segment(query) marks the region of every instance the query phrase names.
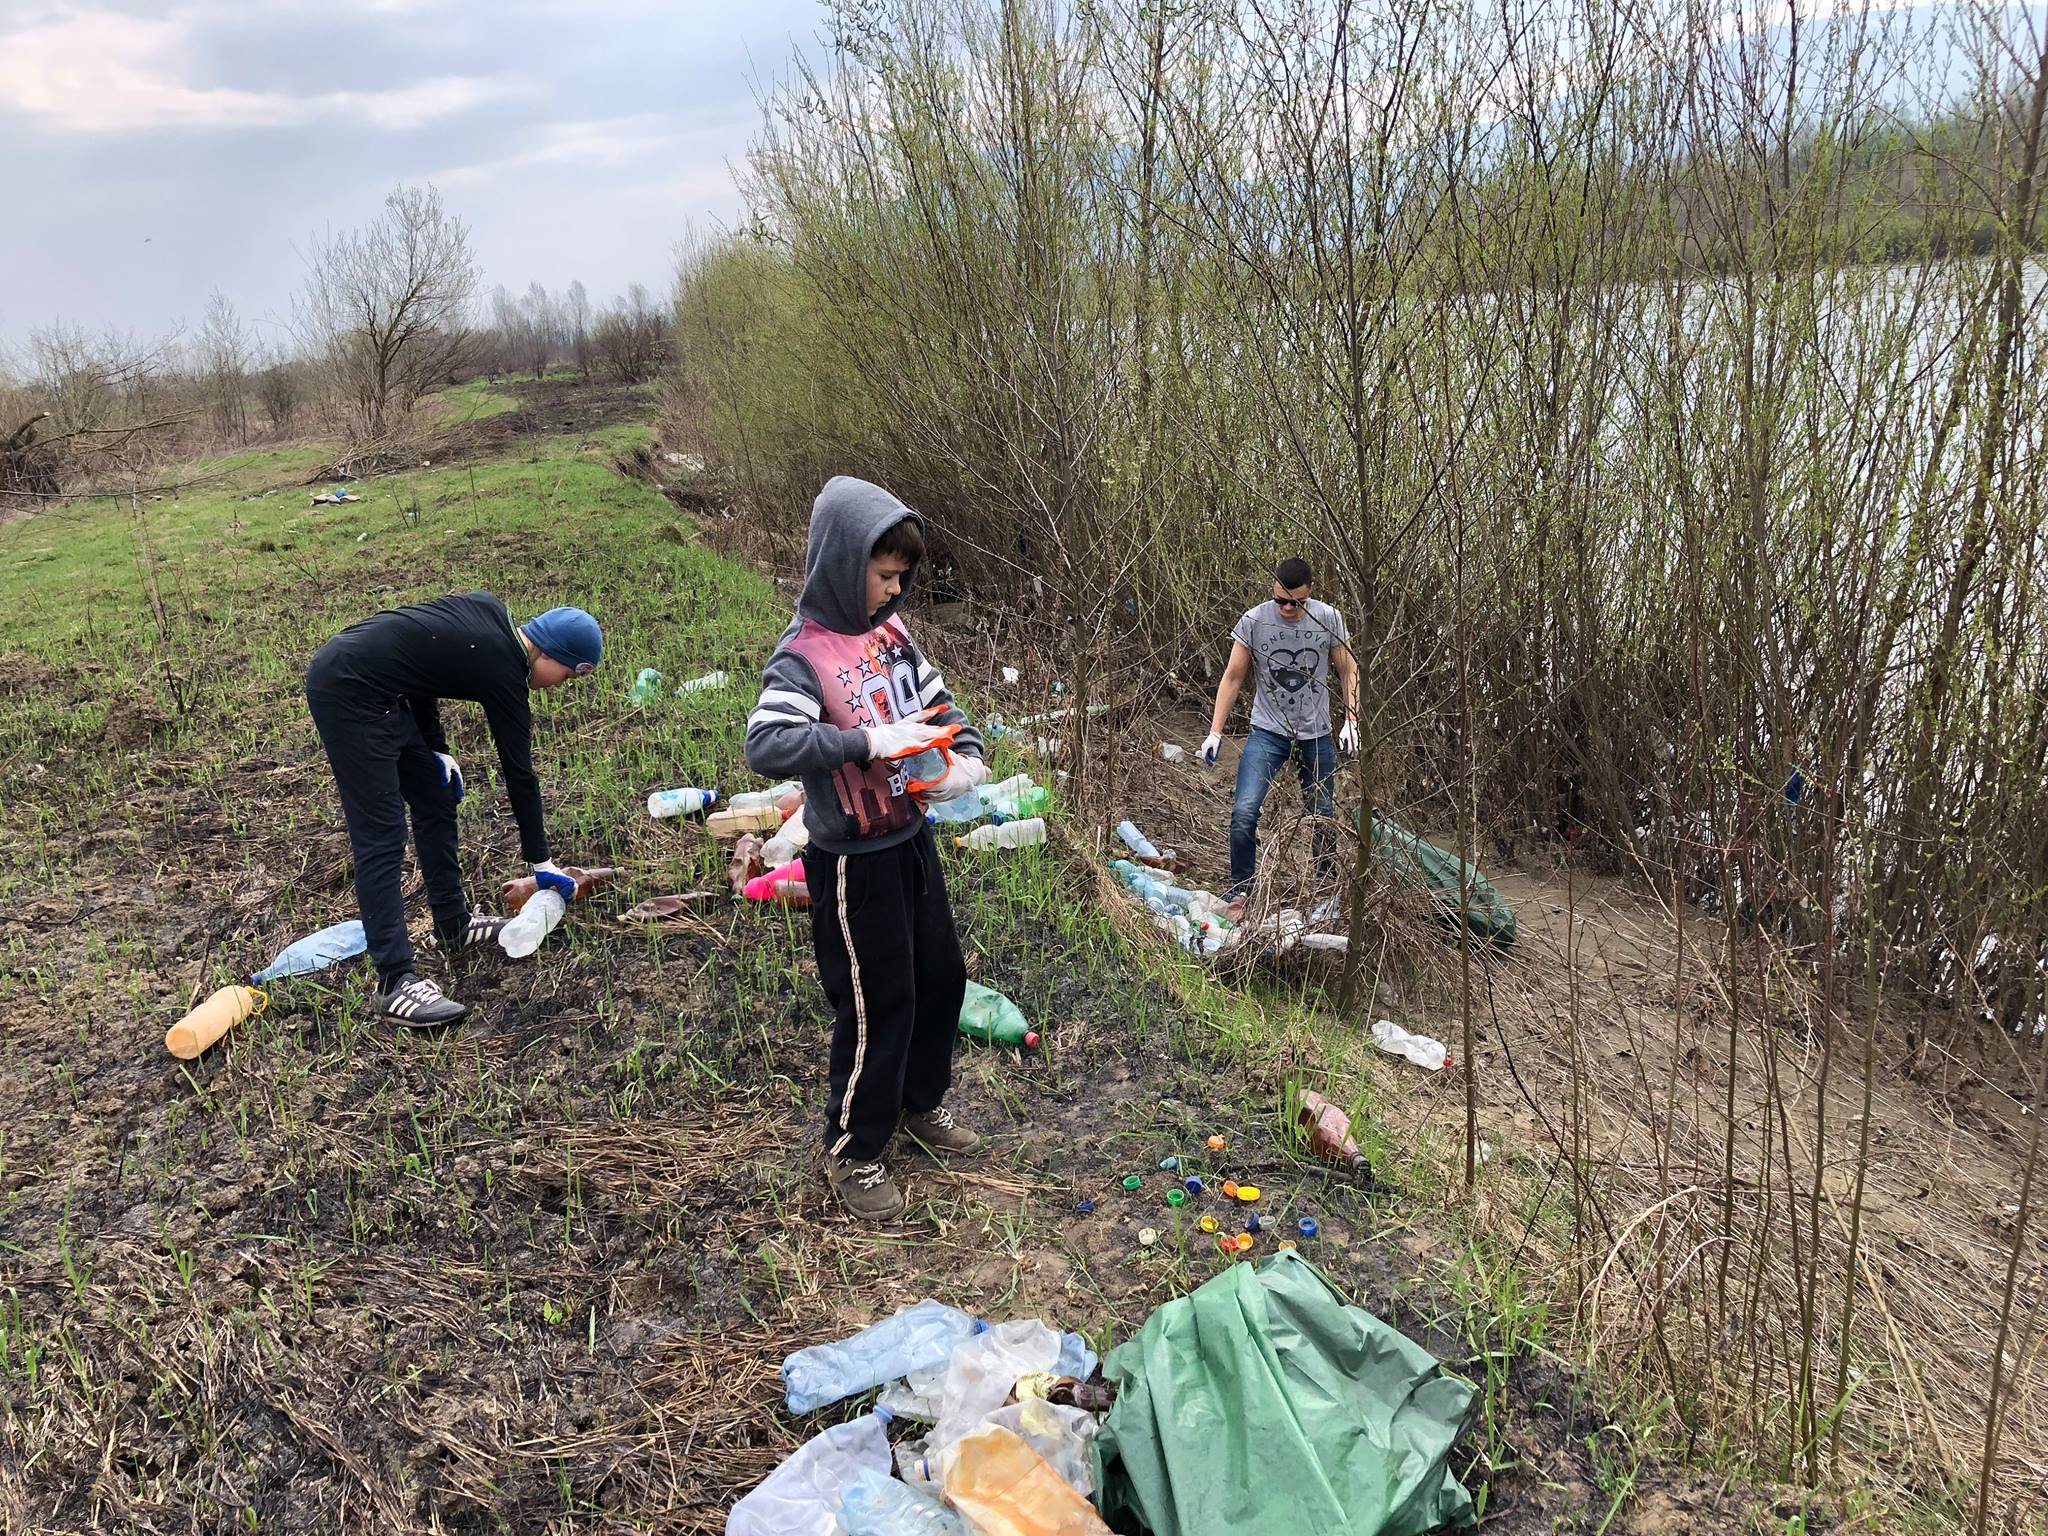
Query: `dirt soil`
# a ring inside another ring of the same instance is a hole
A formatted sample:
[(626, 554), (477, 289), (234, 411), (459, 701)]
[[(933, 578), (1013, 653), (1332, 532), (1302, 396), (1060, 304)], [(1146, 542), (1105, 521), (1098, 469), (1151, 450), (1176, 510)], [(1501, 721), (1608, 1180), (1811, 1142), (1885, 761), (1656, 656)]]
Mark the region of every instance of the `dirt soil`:
[[(160, 1042), (193, 980), (220, 959), (246, 970), (307, 929), (350, 911), (347, 850), (337, 825), (275, 834), (273, 808), (332, 794), (310, 725), (287, 753), (226, 768), (138, 753), (120, 812), (74, 834), (80, 877), (16, 912), (1, 967), (15, 1000), (0, 1078), (0, 1343), (10, 1395), (0, 1455), (0, 1530), (720, 1531), (730, 1502), (845, 1407), (793, 1421), (782, 1410), (777, 1367), (790, 1349), (850, 1331), (921, 1295), (1118, 1337), (1228, 1262), (1161, 1204), (1160, 1157), (1261, 1183), (1270, 1228), (1311, 1212), (1322, 1225), (1311, 1256), (1347, 1293), (1494, 1390), (1456, 1460), (1500, 1533), (1783, 1531), (1787, 1502), (1624, 1455), (1608, 1415), (1555, 1359), (1510, 1351), (1447, 1285), (1435, 1211), (1305, 1159), (1276, 1128), (1279, 1079), (1232, 1057), (1165, 981), (1119, 954), (1082, 915), (1099, 889), (1092, 871), (1059, 862), (1039, 896), (1020, 903), (995, 866), (949, 853), (948, 876), (975, 975), (1017, 998), (1047, 1039), (1029, 1058), (962, 1044), (954, 1103), (993, 1142), (986, 1157), (956, 1170), (905, 1161), (911, 1210), (889, 1231), (862, 1231), (833, 1213), (814, 1167), (826, 1027), (802, 919), (734, 906), (659, 934), (627, 929), (612, 914), (708, 862), (684, 830), (621, 812), (613, 845), (578, 850), (632, 878), (575, 915), (533, 966), (490, 957), (453, 966), (471, 1018), (440, 1034), (371, 1023), (360, 964), (274, 987), (269, 1008), (196, 1063), (173, 1061)], [(171, 886), (160, 877), (168, 848), (197, 840), (224, 851), (222, 878)], [(517, 850), (502, 821), (466, 853), (473, 890), (490, 890)], [(556, 430), (557, 395), (541, 388), (518, 426), (507, 434)], [(1151, 1250), (1133, 1240), (1140, 1224), (1166, 1234)], [(99, 934), (132, 935), (112, 957)]]

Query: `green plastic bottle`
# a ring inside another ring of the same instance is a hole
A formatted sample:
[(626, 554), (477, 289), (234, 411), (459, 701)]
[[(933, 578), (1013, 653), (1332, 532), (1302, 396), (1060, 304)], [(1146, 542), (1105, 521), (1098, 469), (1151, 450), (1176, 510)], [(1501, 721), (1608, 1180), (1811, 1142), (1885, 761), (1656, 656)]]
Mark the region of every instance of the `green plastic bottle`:
[(1030, 1029), (1017, 1005), (1006, 996), (969, 980), (967, 984), (958, 1026), (962, 1034), (988, 1043), (1008, 1045), (1024, 1049), (1034, 1049), (1040, 1044), (1040, 1035), (1034, 1030)]

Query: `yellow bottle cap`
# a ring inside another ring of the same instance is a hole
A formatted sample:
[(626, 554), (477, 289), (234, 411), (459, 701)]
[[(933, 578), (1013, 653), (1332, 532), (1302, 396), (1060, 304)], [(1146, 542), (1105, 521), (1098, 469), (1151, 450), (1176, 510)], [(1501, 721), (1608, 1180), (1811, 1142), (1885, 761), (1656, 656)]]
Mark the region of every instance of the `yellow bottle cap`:
[(1260, 1198), (1261, 1190), (1256, 1185), (1238, 1185), (1235, 1190), (1236, 1198), (1246, 1203), (1255, 1202)]
[(1250, 1234), (1244, 1233), (1238, 1233), (1233, 1240), (1233, 1245), (1237, 1251), (1242, 1252), (1247, 1251), (1253, 1247), (1254, 1241)]
[(1216, 1217), (1204, 1214), (1199, 1220), (1198, 1224), (1201, 1230), (1206, 1233), (1213, 1233), (1218, 1229), (1218, 1223)]

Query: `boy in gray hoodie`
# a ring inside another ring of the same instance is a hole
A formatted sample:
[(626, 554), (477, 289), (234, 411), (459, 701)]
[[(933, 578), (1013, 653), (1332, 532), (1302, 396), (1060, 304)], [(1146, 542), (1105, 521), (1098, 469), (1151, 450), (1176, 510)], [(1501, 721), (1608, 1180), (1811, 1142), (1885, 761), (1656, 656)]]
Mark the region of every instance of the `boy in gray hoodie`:
[[(804, 859), (819, 973), (834, 1013), (824, 1145), (827, 1178), (846, 1211), (862, 1220), (887, 1220), (906, 1204), (883, 1159), (898, 1125), (929, 1152), (942, 1157), (972, 1153), (981, 1140), (945, 1107), (966, 970), (924, 806), (964, 794), (987, 777), (983, 745), (897, 615), (926, 551), (921, 518), (888, 492), (862, 480), (838, 475), (814, 501), (803, 587), (794, 619), (768, 663), (743, 744), (749, 768), (769, 778), (801, 777), (811, 841)], [(913, 784), (904, 764), (934, 745), (950, 745), (953, 756), (942, 778)]]

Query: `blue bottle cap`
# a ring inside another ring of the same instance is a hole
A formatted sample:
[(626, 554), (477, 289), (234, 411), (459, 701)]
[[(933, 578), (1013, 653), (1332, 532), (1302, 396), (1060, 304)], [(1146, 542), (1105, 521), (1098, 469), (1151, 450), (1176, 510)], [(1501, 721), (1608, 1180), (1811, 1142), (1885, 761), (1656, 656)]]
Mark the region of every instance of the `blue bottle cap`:
[(1256, 1212), (1247, 1216), (1246, 1231), (1255, 1234), (1261, 1230), (1260, 1220)]
[(1190, 1194), (1199, 1194), (1203, 1192), (1203, 1183), (1199, 1176), (1190, 1176), (1184, 1182), (1184, 1188)]
[(1095, 1208), (1095, 1202), (1091, 1199), (1084, 1198), (1076, 1202), (1075, 1209), (1078, 1214), (1084, 1215), (1092, 1213)]
[(1312, 1238), (1317, 1235), (1319, 1228), (1316, 1219), (1305, 1215), (1297, 1223), (1297, 1230), (1302, 1238)]
[(1177, 1171), (1179, 1164), (1178, 1156), (1169, 1156), (1162, 1159), (1158, 1166), (1163, 1171)]

